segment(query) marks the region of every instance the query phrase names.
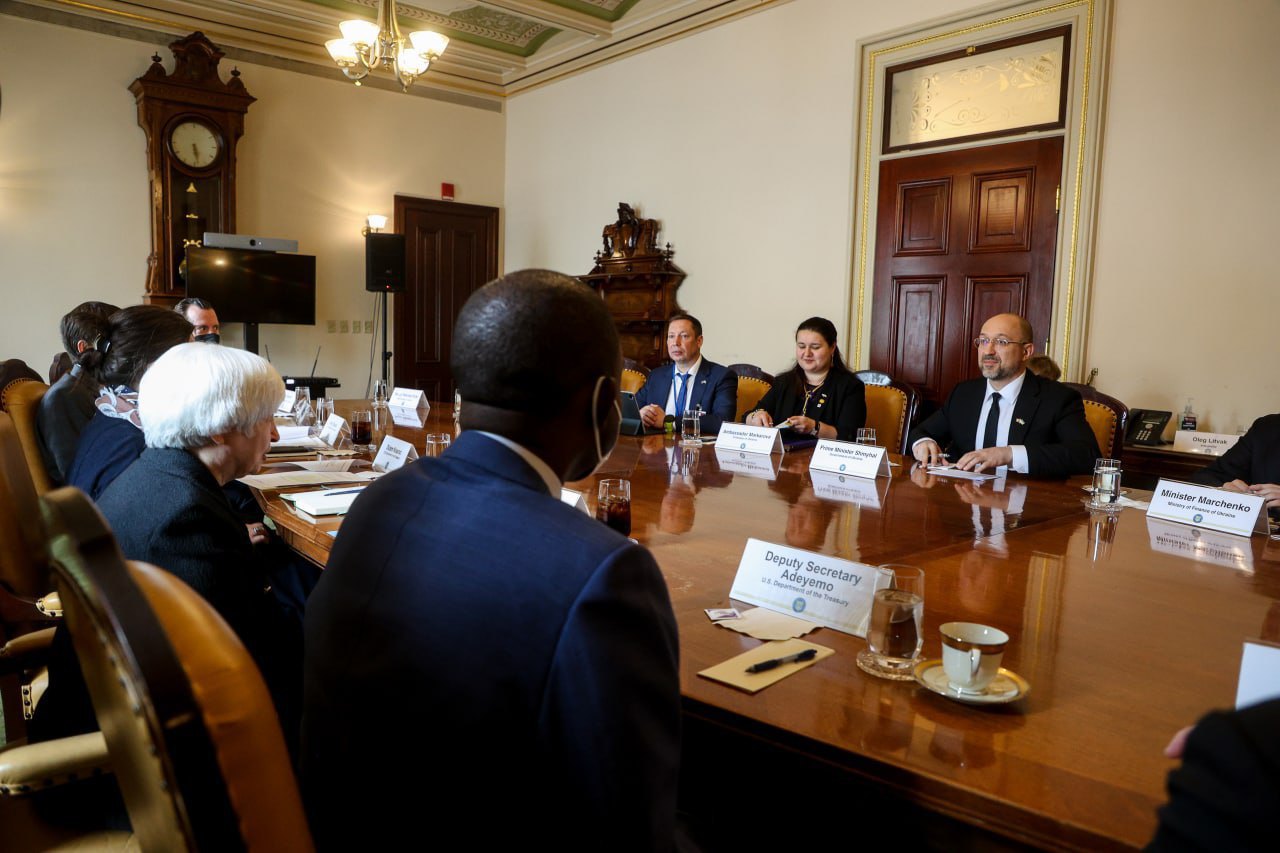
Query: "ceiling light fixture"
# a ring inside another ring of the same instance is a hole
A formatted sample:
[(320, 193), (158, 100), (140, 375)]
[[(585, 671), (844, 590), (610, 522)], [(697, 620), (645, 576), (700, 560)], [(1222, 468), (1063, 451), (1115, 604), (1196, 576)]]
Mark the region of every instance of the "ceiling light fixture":
[(327, 41), (325, 46), (346, 77), (358, 85), (373, 70), (379, 67), (393, 71), (405, 91), (444, 52), (450, 40), (436, 31), (424, 30), (410, 32), (407, 38), (401, 33), (397, 19), (395, 0), (381, 0), (376, 24), (363, 19), (347, 20), (339, 24), (343, 37)]

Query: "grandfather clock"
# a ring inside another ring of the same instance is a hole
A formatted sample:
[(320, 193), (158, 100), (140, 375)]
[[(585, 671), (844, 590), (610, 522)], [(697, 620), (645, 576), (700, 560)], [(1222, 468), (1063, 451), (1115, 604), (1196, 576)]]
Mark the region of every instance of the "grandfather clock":
[(174, 72), (166, 73), (157, 53), (147, 71), (128, 87), (136, 98), (139, 124), (147, 136), (152, 240), (143, 302), (171, 306), (185, 296), (185, 247), (199, 244), (205, 232), (235, 233), (236, 144), (243, 133), (244, 116), (253, 100), (234, 69), (226, 83), (219, 78), (218, 65), (225, 54), (198, 31), (169, 45), (175, 60)]

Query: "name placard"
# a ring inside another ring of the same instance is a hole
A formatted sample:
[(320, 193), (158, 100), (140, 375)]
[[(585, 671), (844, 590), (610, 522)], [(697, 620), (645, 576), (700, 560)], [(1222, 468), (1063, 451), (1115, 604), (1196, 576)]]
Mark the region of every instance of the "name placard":
[(388, 401), (388, 405), (393, 408), (415, 410), (425, 407), (429, 410), (429, 404), (422, 389), (403, 388), (395, 387)]
[(1197, 485), (1172, 480), (1160, 479), (1156, 487), (1148, 509), (1148, 516), (1247, 537), (1256, 529), (1267, 533), (1266, 515), (1261, 510), (1266, 500), (1261, 496), (1240, 494), (1216, 488)]
[(852, 475), (838, 474), (822, 471), (811, 471), (810, 475), (813, 485), (814, 494), (820, 498), (854, 504), (862, 508), (877, 510), (881, 508), (882, 492), (888, 488), (888, 483), (881, 484), (872, 479)]
[(780, 467), (781, 457), (735, 450), (726, 450), (717, 443), (715, 450), (716, 459), (721, 469), (737, 474), (769, 480), (776, 480)]
[(875, 567), (749, 538), (729, 596), (734, 598), (860, 637), (865, 637), (873, 599), (876, 573)]
[(425, 426), (426, 419), (423, 413), (415, 409), (407, 409), (396, 407), (389, 407), (390, 414), (395, 425), (421, 429)]
[(1234, 434), (1223, 434), (1182, 430), (1175, 431), (1173, 450), (1181, 452), (1190, 452), (1207, 454), (1217, 456), (1221, 455), (1237, 443), (1241, 436)]
[(716, 447), (751, 453), (782, 453), (784, 449), (778, 428), (759, 427), (733, 423), (723, 423), (716, 439)]
[(585, 495), (581, 492), (562, 487), (561, 496), (561, 501), (580, 510), (589, 516), (591, 515), (591, 511), (588, 507), (585, 500)]
[(887, 477), (891, 475), (889, 468), (886, 450), (882, 448), (835, 440), (821, 439), (817, 443), (809, 465), (811, 471), (815, 470), (866, 478)]
[(1237, 709), (1280, 697), (1280, 646), (1260, 640), (1252, 641), (1245, 640), (1244, 645), (1237, 688), (1236, 705)]
[(296, 389), (290, 389), (285, 392), (284, 398), (276, 410), (276, 414), (281, 415), (290, 416), (293, 414), (297, 400), (297, 393)]
[(319, 438), (326, 444), (331, 446), (336, 446), (343, 434), (349, 435), (349, 427), (345, 419), (335, 413), (328, 417), (319, 434)]
[(1208, 530), (1148, 517), (1147, 522), (1151, 550), (1187, 558), (1199, 562), (1221, 566), (1252, 574), (1254, 569), (1252, 548), (1249, 541), (1241, 538)]
[(388, 435), (383, 440), (373, 462), (374, 471), (390, 472), (401, 468), (408, 462), (419, 458), (415, 447), (410, 443), (401, 439)]

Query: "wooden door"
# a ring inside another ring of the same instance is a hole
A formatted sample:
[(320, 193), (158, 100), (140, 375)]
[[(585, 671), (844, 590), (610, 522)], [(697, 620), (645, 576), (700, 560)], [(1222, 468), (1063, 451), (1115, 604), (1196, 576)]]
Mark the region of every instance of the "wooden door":
[(979, 375), (972, 341), (987, 318), (1008, 311), (1026, 316), (1034, 327), (1037, 352), (1044, 352), (1051, 314), (1053, 272), (1057, 233), (1057, 194), (1060, 181), (1063, 144), (1061, 136), (887, 161), (881, 163), (873, 295), (870, 367), (916, 385), (928, 402), (939, 406), (958, 382)]
[(498, 210), (491, 207), (395, 196), (395, 224), (398, 232), (406, 235), (406, 290), (395, 297), (393, 385), (423, 389), (430, 400), (452, 401), (455, 388), (449, 360), (453, 330), (457, 315), (467, 298), (482, 285), (497, 277)]

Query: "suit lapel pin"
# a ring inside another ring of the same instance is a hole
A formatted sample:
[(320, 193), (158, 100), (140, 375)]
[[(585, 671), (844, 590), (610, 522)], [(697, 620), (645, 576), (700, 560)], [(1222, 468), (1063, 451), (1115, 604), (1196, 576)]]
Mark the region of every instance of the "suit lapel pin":
[(1023, 426), (1027, 425), (1024, 419), (1020, 417), (1016, 418), (1015, 417), (1015, 422), (1019, 425)]

